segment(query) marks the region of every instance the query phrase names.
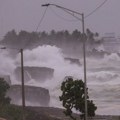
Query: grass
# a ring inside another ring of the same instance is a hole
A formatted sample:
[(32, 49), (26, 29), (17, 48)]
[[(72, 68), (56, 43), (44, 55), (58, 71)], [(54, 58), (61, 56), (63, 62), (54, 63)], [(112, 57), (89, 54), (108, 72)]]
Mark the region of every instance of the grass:
[[(21, 106), (13, 105), (5, 105), (1, 107), (0, 108), (0, 117), (5, 118), (7, 120), (22, 120), (22, 107)], [(39, 113), (35, 111), (31, 110), (33, 109), (26, 108), (25, 113), (25, 120), (60, 120), (57, 118), (55, 118), (51, 116), (47, 115), (43, 113)]]

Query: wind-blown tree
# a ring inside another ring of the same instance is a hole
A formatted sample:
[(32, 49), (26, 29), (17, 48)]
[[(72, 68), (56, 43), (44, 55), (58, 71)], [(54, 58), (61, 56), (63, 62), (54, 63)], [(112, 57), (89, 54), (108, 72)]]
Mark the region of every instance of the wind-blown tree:
[[(73, 80), (73, 78), (72, 77), (68, 77), (65, 81), (63, 81), (61, 86), (62, 94), (59, 98), (60, 98), (60, 101), (62, 101), (63, 106), (65, 109), (64, 113), (66, 116), (70, 116), (73, 120), (76, 120), (75, 116), (72, 115), (73, 111), (72, 110), (74, 109), (80, 112), (80, 118), (84, 118), (85, 112), (85, 101), (84, 86), (84, 82), (81, 80)], [(91, 99), (90, 101), (89, 99), (88, 92), (88, 88), (87, 91), (87, 98), (88, 112), (88, 116), (91, 117), (95, 116), (95, 112), (97, 108)]]
[(86, 36), (87, 39), (86, 44), (87, 42), (87, 47), (86, 51), (88, 52), (93, 50), (91, 49), (98, 48), (96, 47), (102, 44), (101, 38), (99, 41), (97, 37), (99, 36), (98, 33), (94, 33), (92, 32), (88, 29), (86, 30), (85, 35), (81, 34), (83, 33), (81, 32), (76, 29), (71, 34), (69, 31), (65, 30), (59, 31), (51, 30), (51, 32), (49, 33), (44, 31), (42, 32), (28, 32), (24, 30), (22, 30), (18, 33), (14, 30), (8, 32), (0, 42), (0, 44), (7, 47), (7, 48), (11, 48), (22, 49), (20, 48), (29, 49), (33, 49), (39, 46), (43, 45), (47, 45), (56, 46), (62, 49), (65, 54), (69, 54), (73, 53), (78, 54), (79, 52), (82, 56), (82, 48), (84, 36)]
[(79, 40), (80, 40), (80, 37), (82, 33), (76, 29), (76, 30), (73, 31), (71, 35), (72, 39)]
[(99, 35), (96, 31), (96, 33), (91, 32), (89, 29), (86, 29), (86, 33), (88, 40), (88, 42), (91, 44), (95, 44), (99, 42), (97, 41), (96, 40), (95, 38), (100, 36)]
[(0, 41), (0, 44), (4, 45), (2, 46), (10, 47), (16, 44), (17, 42), (16, 43), (17, 39), (17, 35), (15, 30), (11, 30), (13, 31), (9, 31), (4, 37), (3, 40)]

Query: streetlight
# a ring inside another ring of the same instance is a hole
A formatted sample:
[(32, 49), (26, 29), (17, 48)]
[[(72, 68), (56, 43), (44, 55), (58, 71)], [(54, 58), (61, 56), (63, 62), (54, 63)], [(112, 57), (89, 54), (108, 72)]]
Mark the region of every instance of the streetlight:
[[(24, 82), (24, 69), (23, 56), (23, 49), (20, 49), (21, 59), (21, 78), (22, 92), (22, 116), (23, 120), (25, 120), (25, 90), (24, 87), (25, 89)], [(1, 47), (0, 49), (8, 49), (5, 47)], [(16, 49), (14, 48), (9, 48), (12, 49)]]
[[(86, 39), (85, 31), (84, 18), (84, 13), (80, 13), (69, 9), (55, 4), (53, 4), (47, 3), (49, 4), (44, 4), (41, 6), (46, 7), (47, 7), (51, 5), (59, 8), (64, 10), (65, 11), (69, 14), (70, 14), (74, 17), (82, 22), (82, 30), (83, 36), (82, 34), (83, 44), (83, 58), (84, 60), (83, 59), (84, 63), (84, 87), (85, 101), (85, 120), (87, 120), (87, 111), (88, 113), (87, 104), (87, 85), (86, 70), (86, 43), (85, 45)], [(81, 19), (73, 14), (71, 13), (74, 13), (79, 15), (83, 18)]]

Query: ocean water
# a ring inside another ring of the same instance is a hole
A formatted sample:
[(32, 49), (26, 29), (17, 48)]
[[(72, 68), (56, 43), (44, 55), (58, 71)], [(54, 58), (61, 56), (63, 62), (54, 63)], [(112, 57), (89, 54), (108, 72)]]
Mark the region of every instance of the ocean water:
[[(104, 115), (120, 115), (120, 57), (115, 53), (110, 54), (112, 55), (106, 55), (102, 58), (87, 58), (87, 87), (88, 85), (90, 99), (92, 99), (97, 106), (98, 108), (96, 112), (97, 114)], [(61, 94), (60, 87), (62, 82), (66, 76), (72, 76), (75, 78), (84, 80), (83, 79), (83, 59), (78, 56), (79, 59), (82, 65), (81, 66), (75, 65), (77, 64), (72, 64), (68, 61), (64, 61), (64, 56), (61, 49), (58, 48), (54, 46), (43, 46), (30, 50), (25, 50), (24, 53), (24, 65), (27, 66), (48, 67), (52, 68), (56, 71), (54, 71), (54, 76), (52, 80), (46, 80), (46, 81), (41, 83), (41, 82), (36, 81), (30, 77), (30, 81), (25, 84), (29, 85), (40, 86), (49, 89), (51, 98), (50, 102), (50, 106), (55, 107), (60, 107), (61, 109), (62, 105), (60, 101), (59, 102), (59, 97)], [(8, 74), (11, 76), (12, 84), (20, 84), (20, 82), (15, 80), (13, 72), (16, 67), (21, 65), (20, 64), (20, 54), (17, 55), (14, 59), (10, 57), (8, 52), (2, 50), (0, 56), (0, 63), (1, 67), (0, 68), (0, 74)], [(28, 105), (36, 106), (40, 104), (32, 103), (27, 103), (27, 106)]]

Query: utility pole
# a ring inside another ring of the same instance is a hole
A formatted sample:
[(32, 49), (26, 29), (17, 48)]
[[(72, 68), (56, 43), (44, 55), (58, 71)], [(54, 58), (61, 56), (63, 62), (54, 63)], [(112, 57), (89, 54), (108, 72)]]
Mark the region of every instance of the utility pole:
[[(21, 84), (22, 88), (21, 86), (22, 90), (21, 94), (22, 92), (22, 120), (25, 120), (25, 92), (24, 79), (24, 69), (23, 56), (23, 49), (20, 49), (21, 59)], [(0, 48), (1, 49), (8, 49), (5, 47), (1, 47), (3, 48)], [(15, 49), (16, 51), (16, 48), (9, 48), (11, 49)]]
[(85, 120), (87, 120), (87, 115), (88, 117), (87, 112), (88, 114), (87, 100), (87, 84), (86, 71), (86, 39), (87, 39), (85, 34), (85, 30), (84, 19), (84, 14), (82, 14), (82, 27), (83, 31), (82, 29), (83, 35), (83, 52), (84, 66), (84, 87), (85, 101)]
[[(47, 3), (49, 4), (44, 4), (41, 6), (46, 7), (47, 7), (51, 5), (57, 7), (66, 11), (70, 11), (68, 13), (72, 15), (74, 17), (82, 22), (82, 32), (83, 36), (82, 34), (83, 44), (83, 57), (84, 61), (83, 59), (84, 64), (83, 62), (84, 66), (84, 87), (85, 101), (85, 115), (84, 119), (87, 120), (88, 113), (87, 115), (88, 111), (87, 104), (87, 84), (86, 69), (86, 38), (87, 40), (85, 33), (84, 17), (84, 14), (82, 13), (77, 12), (64, 7), (54, 4), (51, 4)], [(81, 19), (78, 17), (74, 15), (77, 14), (81, 16), (83, 18)]]
[(23, 111), (22, 116), (23, 120), (25, 120), (25, 92), (24, 79), (24, 69), (23, 56), (23, 49), (20, 49), (21, 57), (21, 76), (22, 90), (22, 113)]

